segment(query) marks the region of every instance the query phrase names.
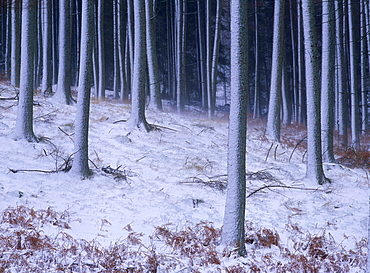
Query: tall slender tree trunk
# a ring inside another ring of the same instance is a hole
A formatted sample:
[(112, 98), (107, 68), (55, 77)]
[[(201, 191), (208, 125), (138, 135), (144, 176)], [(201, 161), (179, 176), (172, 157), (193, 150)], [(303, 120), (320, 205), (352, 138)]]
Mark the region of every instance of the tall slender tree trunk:
[(366, 37), (370, 35), (366, 33), (365, 5), (367, 4), (363, 0), (360, 4), (360, 29), (361, 33), (360, 46), (360, 51), (361, 57), (360, 55), (361, 83), (361, 114), (362, 112), (361, 123), (362, 133), (364, 134), (367, 132), (369, 119), (368, 116), (368, 101), (367, 94), (366, 81), (369, 77), (369, 73), (367, 72), (366, 65), (366, 55), (369, 55), (369, 53), (366, 54), (366, 45), (367, 41)]
[(350, 57), (349, 55), (350, 65), (349, 67), (350, 71), (350, 81), (351, 103), (351, 145), (357, 150), (360, 146), (360, 141), (359, 132), (360, 128), (359, 119), (359, 114), (358, 91), (358, 84), (356, 64), (357, 63), (356, 58), (356, 45), (355, 47), (356, 39), (355, 33), (354, 16), (354, 6), (355, 0), (349, 0), (349, 10), (348, 14), (349, 18), (348, 22), (349, 32), (349, 45)]
[(145, 116), (145, 88), (147, 76), (146, 53), (145, 12), (145, 7), (144, 0), (134, 0), (134, 22), (135, 26), (134, 41), (134, 45), (135, 49), (134, 52), (133, 83), (131, 105), (131, 114), (129, 120), (129, 127), (134, 128), (139, 128), (143, 126), (147, 131), (151, 131), (151, 126), (147, 122)]
[(71, 27), (70, 0), (60, 0), (59, 3), (59, 60), (58, 77), (57, 90), (54, 96), (57, 101), (70, 105), (76, 103), (72, 97), (71, 92), (71, 69), (70, 65), (71, 45)]
[(254, 48), (255, 54), (255, 63), (254, 84), (254, 93), (253, 112), (253, 119), (259, 118), (260, 117), (260, 113), (259, 96), (260, 95), (259, 88), (259, 40), (258, 19), (258, 5), (257, 0), (255, 0), (254, 3), (255, 11), (254, 9), (255, 25), (255, 44)]
[(38, 140), (33, 131), (33, 103), (34, 81), (34, 61), (36, 41), (36, 20), (37, 2), (32, 0), (22, 0), (22, 28), (21, 45), (22, 49), (20, 73), (21, 74), (20, 81), (19, 97), (17, 118), (14, 130), (11, 137), (15, 140), (21, 140), (23, 139), (30, 142), (37, 142)]
[(177, 111), (181, 114), (184, 110), (185, 106), (184, 97), (185, 97), (184, 90), (184, 62), (183, 64), (184, 58), (184, 39), (185, 39), (183, 31), (184, 18), (183, 13), (184, 12), (183, 8), (183, 4), (184, 0), (175, 0), (175, 8), (176, 28), (175, 26), (176, 34), (176, 63), (175, 61), (176, 67), (176, 89)]
[(211, 100), (212, 98), (211, 105), (212, 105), (211, 110), (213, 109), (213, 111), (209, 112), (209, 117), (213, 117), (211, 116), (214, 115), (214, 112), (216, 104), (217, 82), (218, 71), (218, 67), (219, 49), (220, 45), (221, 19), (221, 14), (222, 0), (217, 0), (216, 11), (215, 33), (214, 38), (213, 52), (212, 56), (211, 73), (211, 87), (212, 89), (211, 94), (212, 92)]
[(42, 11), (43, 25), (42, 23), (43, 29), (43, 66), (42, 79), (41, 90), (44, 94), (51, 95), (52, 93), (52, 13), (51, 0), (44, 0), (42, 3)]
[(309, 0), (305, 1), (302, 1), (302, 16), (303, 20), (304, 42), (306, 62), (306, 79), (307, 101), (307, 164), (306, 175), (309, 180), (317, 184), (322, 184), (326, 182), (323, 170), (322, 163), (321, 137), (320, 110), (320, 90), (318, 58), (319, 55), (317, 45), (317, 40), (315, 30), (315, 17), (313, 0)]
[(228, 149), (228, 182), (225, 209), (222, 232), (222, 242), (243, 257), (246, 253), (245, 246), (245, 229), (244, 225), (245, 221), (246, 197), (246, 132), (248, 81), (248, 40), (247, 25), (248, 9), (248, 1), (240, 0), (231, 0), (231, 102), (229, 132)]
[(104, 0), (98, 0), (97, 15), (97, 34), (98, 44), (97, 48), (98, 62), (99, 77), (98, 82), (98, 98), (103, 99), (101, 98), (105, 98), (105, 91), (106, 87), (105, 82), (105, 66), (104, 37)]
[(339, 139), (342, 145), (347, 146), (348, 142), (348, 136), (347, 132), (348, 124), (347, 120), (348, 114), (347, 107), (347, 103), (346, 80), (345, 82), (346, 74), (344, 52), (343, 27), (343, 5), (342, 0), (335, 0), (336, 28), (336, 64), (337, 70), (336, 74), (337, 78), (337, 93), (338, 103), (337, 109), (338, 131)]
[(162, 105), (160, 89), (160, 81), (158, 67), (157, 49), (156, 42), (156, 26), (155, 28), (156, 23), (154, 15), (155, 7), (155, 3), (151, 0), (146, 0), (145, 2), (146, 24), (146, 28), (147, 60), (149, 76), (149, 87), (150, 99), (149, 106), (158, 110), (162, 110)]
[(12, 1), (11, 8), (11, 84), (14, 86), (19, 87), (20, 83), (20, 41), (21, 37), (20, 32), (20, 14), (21, 10), (20, 1)]
[(88, 134), (89, 122), (90, 100), (90, 92), (92, 80), (92, 60), (94, 24), (93, 21), (94, 1), (82, 1), (82, 15), (81, 44), (80, 65), (78, 91), (77, 108), (75, 126), (75, 136), (74, 140), (75, 150), (71, 172), (81, 177), (87, 177), (92, 174), (88, 164)]
[(334, 0), (322, 1), (322, 8), (323, 12), (322, 19), (322, 47), (321, 90), (321, 126), (322, 142), (323, 162), (334, 162), (333, 142), (334, 128), (334, 111), (335, 99), (334, 101), (335, 93), (334, 91), (335, 87), (335, 19)]
[(207, 87), (205, 77), (206, 77), (205, 56), (205, 48), (204, 25), (204, 1), (197, 1), (197, 35), (198, 51), (198, 55), (199, 85), (202, 98), (202, 108), (205, 109), (207, 108)]
[(112, 6), (113, 4), (113, 49), (114, 53), (113, 60), (113, 91), (114, 97), (115, 99), (119, 99), (120, 95), (119, 88), (120, 78), (119, 57), (119, 53), (118, 38), (119, 34), (118, 29), (118, 5), (117, 1), (113, 1)]
[(280, 109), (281, 103), (282, 81), (283, 48), (284, 35), (284, 31), (283, 29), (285, 0), (275, 1), (274, 12), (274, 25), (272, 63), (270, 94), (268, 114), (266, 131), (266, 135), (273, 141), (280, 142)]
[(126, 52), (125, 48), (126, 44), (126, 36), (127, 18), (125, 18), (125, 13), (126, 15), (125, 9), (127, 9), (126, 1), (120, 0), (118, 0), (117, 3), (117, 23), (118, 39), (117, 44), (118, 42), (119, 63), (120, 79), (120, 96), (122, 100), (126, 99), (127, 97), (127, 80), (128, 80), (125, 74), (125, 67), (126, 57), (125, 59)]

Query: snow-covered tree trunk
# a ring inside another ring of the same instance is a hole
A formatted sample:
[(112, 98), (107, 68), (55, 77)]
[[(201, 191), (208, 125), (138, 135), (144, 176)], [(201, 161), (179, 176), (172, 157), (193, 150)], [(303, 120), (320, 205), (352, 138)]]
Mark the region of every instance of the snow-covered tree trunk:
[(298, 121), (303, 124), (305, 124), (307, 119), (306, 118), (306, 107), (305, 84), (305, 75), (304, 77), (305, 71), (304, 47), (303, 34), (303, 24), (302, 17), (301, 0), (297, 0), (297, 16), (298, 26), (297, 39), (298, 43), (297, 47), (298, 55)]
[(343, 31), (343, 11), (342, 0), (335, 0), (336, 32), (336, 65), (337, 69), (336, 73), (337, 93), (337, 101), (338, 99), (337, 108), (338, 108), (337, 113), (338, 132), (339, 138), (342, 144), (346, 146), (348, 144), (347, 123), (347, 96), (345, 80), (346, 71), (345, 66), (344, 50)]
[(274, 12), (274, 20), (273, 43), (272, 64), (271, 79), (270, 92), (269, 105), (266, 129), (266, 135), (273, 141), (280, 142), (280, 109), (281, 103), (282, 81), (283, 48), (284, 36), (284, 14), (285, 0), (275, 1)]
[(320, 88), (319, 67), (318, 58), (319, 54), (317, 46), (317, 42), (315, 26), (315, 17), (313, 0), (302, 1), (302, 13), (304, 37), (304, 41), (306, 65), (305, 69), (306, 75), (307, 107), (307, 162), (306, 175), (308, 179), (314, 183), (322, 184), (326, 182), (323, 170), (322, 163), (321, 136), (320, 111)]
[(322, 142), (323, 162), (334, 162), (333, 142), (334, 128), (334, 111), (335, 99), (334, 101), (335, 93), (334, 91), (335, 87), (335, 19), (334, 0), (322, 1), (322, 41), (321, 86), (321, 126)]
[(296, 24), (296, 21), (294, 21), (293, 16), (293, 9), (295, 5), (294, 4), (292, 0), (290, 0), (289, 3), (289, 11), (291, 36), (292, 54), (292, 79), (293, 101), (293, 106), (294, 104), (292, 111), (293, 118), (295, 122), (298, 122), (298, 115), (299, 117), (298, 108), (299, 102), (298, 97), (299, 99), (298, 92), (298, 87), (297, 66), (297, 51), (296, 38), (294, 24)]
[(362, 112), (361, 123), (362, 133), (365, 134), (368, 129), (368, 120), (369, 122), (368, 113), (368, 98), (367, 94), (366, 81), (369, 77), (366, 67), (366, 55), (370, 55), (366, 51), (366, 45), (367, 41), (366, 37), (370, 35), (366, 33), (365, 5), (367, 4), (363, 0), (360, 4), (360, 31), (361, 31), (360, 50), (361, 58), (360, 56), (361, 78), (361, 114)]
[(246, 197), (246, 128), (247, 106), (248, 80), (248, 34), (247, 30), (248, 2), (243, 0), (231, 0), (231, 102), (229, 132), (228, 149), (228, 183), (222, 233), (222, 242), (234, 250), (240, 255), (245, 255), (245, 229), (244, 225), (245, 221)]
[(212, 84), (212, 56), (211, 35), (211, 0), (206, 0), (206, 6), (205, 4), (206, 14), (206, 67), (206, 77), (207, 97), (207, 101), (208, 117), (212, 117), (214, 113), (214, 107), (212, 103), (213, 99)]
[(88, 164), (88, 136), (89, 120), (90, 98), (90, 92), (92, 80), (92, 58), (93, 42), (94, 38), (93, 34), (94, 22), (93, 24), (94, 13), (93, 15), (94, 7), (94, 1), (82, 1), (81, 44), (80, 65), (78, 91), (77, 108), (75, 124), (74, 150), (75, 150), (71, 172), (81, 177), (88, 177), (91, 173)]
[(126, 50), (125, 52), (126, 38), (126, 27), (127, 27), (126, 23), (127, 19), (124, 17), (126, 13), (124, 9), (127, 9), (126, 1), (121, 0), (117, 0), (117, 23), (118, 39), (117, 44), (118, 42), (119, 63), (120, 85), (120, 94), (121, 100), (123, 100), (127, 98), (127, 94), (126, 90), (127, 80), (125, 73), (125, 64), (126, 58), (125, 59)]
[(255, 0), (254, 3), (254, 9), (255, 7), (254, 14), (254, 20), (255, 26), (254, 24), (255, 32), (255, 36), (254, 43), (255, 41), (254, 49), (255, 61), (254, 82), (254, 92), (253, 111), (253, 119), (259, 118), (260, 117), (260, 113), (259, 96), (260, 95), (259, 88), (259, 77), (260, 79), (259, 72), (259, 41), (258, 20), (258, 7), (257, 0)]
[(113, 50), (114, 54), (113, 59), (113, 90), (114, 98), (117, 99), (120, 97), (119, 91), (120, 75), (119, 60), (119, 56), (118, 35), (119, 37), (118, 28), (118, 9), (119, 7), (117, 1), (113, 1), (112, 6), (113, 4)]
[(54, 98), (58, 101), (65, 104), (70, 105), (76, 103), (72, 97), (71, 92), (71, 71), (70, 66), (71, 44), (71, 34), (70, 30), (71, 26), (70, 21), (71, 20), (70, 13), (70, 0), (60, 0), (59, 4), (59, 57), (58, 78), (57, 89)]
[(11, 22), (12, 17), (11, 14), (12, 5), (11, 2), (8, 2), (6, 6), (7, 7), (6, 12), (7, 12), (6, 23), (6, 43), (5, 48), (6, 46), (5, 53), (5, 72), (8, 78), (10, 78), (10, 74), (11, 68), (10, 70), (11, 64), (10, 65), (11, 51), (11, 39), (12, 35), (11, 28), (12, 27)]
[(36, 39), (37, 39), (36, 32), (36, 20), (37, 2), (32, 0), (22, 0), (22, 19), (21, 26), (22, 24), (21, 47), (22, 49), (20, 71), (21, 76), (20, 79), (20, 83), (18, 109), (17, 118), (14, 130), (11, 137), (16, 140), (24, 139), (30, 142), (37, 142), (38, 140), (35, 135), (33, 129), (33, 103), (34, 81), (34, 62)]
[(98, 98), (101, 98), (99, 99), (105, 98), (105, 88), (106, 90), (105, 81), (105, 65), (104, 46), (105, 48), (104, 39), (104, 0), (98, 0), (97, 5), (98, 5), (97, 10), (97, 39), (98, 43), (97, 47), (98, 69), (99, 71), (98, 78), (99, 76), (97, 90), (98, 88)]
[(146, 64), (146, 60), (145, 17), (145, 9), (144, 0), (134, 0), (134, 22), (135, 26), (134, 39), (134, 52), (133, 83), (131, 103), (131, 113), (130, 117), (128, 121), (129, 127), (134, 128), (138, 128), (142, 126), (148, 131), (151, 131), (151, 127), (147, 122), (145, 116), (145, 89), (147, 74)]
[(206, 73), (205, 62), (205, 48), (204, 25), (204, 2), (200, 1), (197, 1), (197, 35), (198, 53), (198, 57), (199, 83), (202, 99), (202, 108), (205, 109), (207, 108), (207, 94), (206, 89), (207, 87), (205, 77)]
[(216, 94), (218, 70), (218, 64), (219, 52), (220, 42), (221, 36), (220, 38), (221, 28), (221, 12), (222, 0), (217, 0), (216, 7), (216, 13), (215, 30), (214, 39), (213, 50), (211, 68), (211, 84), (212, 92), (211, 90), (212, 95), (211, 100), (212, 98), (211, 105), (211, 110), (214, 109), (208, 113), (209, 115), (207, 116), (212, 117), (213, 114), (214, 116), (214, 111), (216, 103)]
[(185, 36), (183, 32), (184, 19), (183, 12), (183, 6), (184, 0), (175, 0), (175, 27), (176, 33), (175, 31), (176, 42), (175, 47), (176, 45), (175, 53), (176, 51), (176, 59), (175, 64), (176, 68), (176, 92), (177, 110), (179, 113), (183, 113), (185, 106), (184, 97), (184, 82), (183, 78), (184, 74), (184, 62), (183, 64), (184, 56), (184, 48), (183, 48)]
[(356, 38), (355, 31), (356, 33), (354, 22), (354, 8), (355, 0), (349, 0), (349, 6), (348, 17), (349, 39), (349, 64), (350, 76), (351, 110), (351, 145), (357, 150), (360, 146), (360, 141), (359, 132), (360, 128), (359, 119), (358, 86), (357, 69), (357, 63), (356, 54), (357, 56), (356, 47)]
[(149, 105), (150, 107), (158, 110), (162, 110), (162, 105), (160, 87), (160, 81), (158, 67), (157, 49), (156, 42), (156, 30), (155, 25), (156, 23), (154, 14), (155, 8), (155, 2), (152, 0), (146, 0), (145, 3), (146, 25), (147, 60), (149, 76), (149, 88), (150, 98)]
[(42, 23), (43, 45), (42, 47), (43, 51), (43, 67), (42, 78), (41, 91), (45, 94), (51, 94), (52, 90), (52, 32), (52, 19), (51, 0), (43, 0), (42, 3), (42, 11), (43, 25)]
[(127, 0), (127, 42), (128, 42), (127, 46), (128, 46), (126, 51), (127, 55), (126, 62), (126, 71), (128, 88), (129, 92), (132, 92), (133, 85), (132, 80), (133, 82), (132, 72), (133, 74), (134, 58), (134, 49), (135, 51), (134, 44), (134, 17), (133, 12), (134, 14), (133, 5), (133, 0)]
[(20, 2), (18, 1), (12, 1), (11, 8), (11, 76), (10, 81), (13, 86), (19, 87), (20, 81), (20, 41), (21, 37), (20, 32), (20, 17), (21, 9)]

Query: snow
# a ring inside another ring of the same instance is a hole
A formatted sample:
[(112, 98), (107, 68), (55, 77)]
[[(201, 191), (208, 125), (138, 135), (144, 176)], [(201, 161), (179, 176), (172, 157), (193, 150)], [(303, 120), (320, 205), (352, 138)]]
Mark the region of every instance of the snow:
[[(226, 192), (194, 183), (195, 178), (206, 180), (210, 177), (227, 174), (227, 119), (221, 115), (211, 120), (199, 113), (190, 111), (184, 115), (178, 115), (165, 104), (163, 113), (148, 109), (147, 116), (149, 123), (158, 125), (160, 129), (149, 133), (140, 129), (131, 129), (121, 120), (128, 120), (130, 109), (128, 105), (109, 100), (97, 102), (93, 100), (91, 106), (89, 157), (99, 170), (91, 164), (94, 174), (91, 179), (82, 180), (68, 173), (10, 172), (10, 170), (54, 170), (73, 153), (73, 132), (76, 107), (58, 103), (36, 94), (34, 110), (36, 136), (43, 137), (45, 141), (38, 143), (12, 140), (9, 136), (14, 128), (17, 109), (15, 101), (1, 101), (0, 120), (0, 210), (23, 205), (37, 210), (51, 207), (58, 212), (68, 211), (70, 229), (62, 230), (76, 239), (94, 240), (103, 246), (122, 240), (130, 234), (130, 226), (135, 232), (144, 234), (142, 238), (143, 244), (149, 245), (153, 243), (152, 236), (156, 227), (171, 223), (174, 229), (180, 230), (187, 226), (193, 226), (202, 221), (211, 221), (217, 229), (222, 226)], [(268, 188), (252, 194), (247, 200), (246, 221), (258, 229), (265, 228), (278, 232), (281, 244), (294, 251), (300, 238), (325, 234), (334, 240), (338, 248), (356, 249), (356, 243), (367, 236), (368, 198), (368, 170), (348, 168), (338, 164), (325, 164), (324, 169), (327, 176), (333, 183), (320, 186), (314, 184), (305, 177), (304, 150), (296, 149), (290, 161), (293, 148), (283, 144), (276, 146), (269, 152), (271, 144), (263, 138), (264, 125), (253, 122), (248, 126), (247, 152), (248, 194), (265, 185), (285, 185), (309, 190), (282, 188)], [(279, 261), (285, 258), (276, 246), (262, 248), (247, 244), (247, 258), (223, 257), (220, 266), (230, 266), (242, 263), (246, 266), (263, 260), (269, 252)], [(111, 175), (105, 173), (100, 169), (107, 166), (124, 171), (127, 179), (116, 179)], [(1, 85), (1, 97), (12, 97), (15, 93), (6, 86)], [(57, 234), (61, 230), (53, 226), (44, 225), (43, 230), (46, 234)], [(365, 272), (363, 268), (353, 267), (350, 272)], [(158, 242), (158, 251), (168, 252)], [(215, 272), (211, 266), (206, 270), (200, 272)]]

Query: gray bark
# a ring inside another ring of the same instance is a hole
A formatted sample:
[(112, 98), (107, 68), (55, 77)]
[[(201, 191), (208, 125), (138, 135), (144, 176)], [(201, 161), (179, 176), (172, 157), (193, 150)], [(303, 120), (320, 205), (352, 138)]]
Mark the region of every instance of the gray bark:
[(19, 140), (23, 139), (30, 142), (37, 142), (38, 140), (35, 135), (33, 129), (33, 103), (34, 81), (34, 61), (36, 41), (36, 18), (37, 2), (30, 0), (23, 0), (22, 5), (22, 30), (21, 45), (22, 49), (20, 73), (21, 73), (20, 82), (18, 109), (17, 118), (14, 130), (11, 137), (15, 140)]
[(87, 177), (92, 174), (88, 164), (88, 135), (89, 121), (90, 99), (90, 92), (92, 80), (92, 61), (93, 39), (94, 39), (93, 32), (93, 11), (94, 1), (82, 1), (82, 12), (81, 49), (79, 70), (79, 78), (78, 91), (77, 108), (75, 126), (74, 150), (75, 150), (71, 172), (81, 177)]
[(246, 129), (247, 105), (248, 83), (248, 35), (246, 26), (248, 13), (248, 2), (241, 0), (231, 0), (231, 100), (228, 148), (228, 183), (222, 233), (222, 242), (238, 254), (242, 256), (246, 254), (245, 245), (245, 229), (244, 225), (245, 221), (246, 197)]
[(322, 164), (321, 139), (320, 108), (320, 91), (319, 72), (317, 40), (315, 30), (315, 17), (313, 0), (308, 0), (306, 1), (302, 1), (302, 15), (303, 21), (304, 41), (306, 64), (306, 79), (307, 101), (307, 162), (306, 175), (309, 180), (316, 184), (322, 184), (326, 182), (326, 179), (324, 175)]

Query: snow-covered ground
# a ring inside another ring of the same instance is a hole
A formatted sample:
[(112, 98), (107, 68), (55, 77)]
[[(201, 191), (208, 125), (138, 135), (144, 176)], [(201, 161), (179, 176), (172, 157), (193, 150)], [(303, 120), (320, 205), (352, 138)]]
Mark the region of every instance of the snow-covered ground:
[[(202, 113), (192, 110), (183, 115), (176, 114), (168, 105), (163, 112), (147, 110), (147, 118), (150, 123), (158, 126), (158, 131), (130, 130), (124, 121), (129, 118), (129, 106), (115, 101), (92, 101), (89, 145), (91, 164), (94, 174), (92, 178), (82, 180), (65, 172), (51, 173), (36, 172), (31, 170), (53, 171), (62, 165), (73, 153), (73, 132), (76, 107), (57, 104), (50, 98), (36, 95), (34, 110), (34, 129), (37, 136), (43, 139), (41, 143), (15, 142), (9, 137), (15, 124), (17, 109), (16, 100), (1, 100), (0, 106), (0, 212), (9, 207), (25, 206), (38, 210), (52, 207), (56, 212), (68, 212), (70, 229), (62, 230), (76, 239), (94, 240), (104, 247), (127, 237), (132, 230), (143, 235), (141, 239), (144, 245), (152, 245), (155, 228), (171, 223), (174, 230), (180, 230), (204, 221), (213, 222), (215, 228), (221, 228), (223, 219), (225, 192), (212, 186), (223, 186), (227, 168), (227, 114), (220, 114), (211, 120), (206, 118)], [(301, 244), (324, 234), (337, 248), (333, 252), (354, 251), (353, 257), (343, 262), (351, 272), (364, 272), (363, 263), (357, 264), (350, 259), (364, 260), (366, 251), (363, 239), (367, 237), (369, 170), (349, 168), (338, 164), (324, 164), (325, 174), (333, 183), (320, 186), (305, 179), (304, 151), (281, 144), (272, 146), (263, 136), (263, 125), (254, 122), (249, 125), (247, 149), (248, 194), (253, 193), (247, 200), (247, 227), (254, 230), (269, 229), (277, 232), (280, 237), (279, 248), (273, 245), (268, 247), (259, 246), (251, 239), (248, 245), (249, 257), (235, 259), (224, 257), (216, 268), (191, 265), (200, 272), (233, 272), (220, 270), (231, 265), (244, 265), (247, 273), (253, 263), (262, 264), (268, 255), (274, 260), (283, 262), (286, 257), (281, 251), (285, 247), (292, 253), (304, 253), (308, 247)], [(41, 228), (48, 235), (59, 234), (61, 227), (46, 225)], [(16, 93), (3, 84), (0, 89), (0, 97), (12, 97)], [(105, 173), (101, 168), (109, 166), (122, 172), (117, 175)], [(267, 188), (254, 193), (252, 192), (266, 185), (279, 186)], [(158, 241), (157, 252), (167, 251)], [(265, 267), (266, 272), (279, 272), (273, 269)], [(296, 139), (291, 141), (296, 144), (301, 138), (297, 135)], [(28, 170), (15, 173), (9, 170)], [(189, 270), (180, 272), (198, 272)]]

